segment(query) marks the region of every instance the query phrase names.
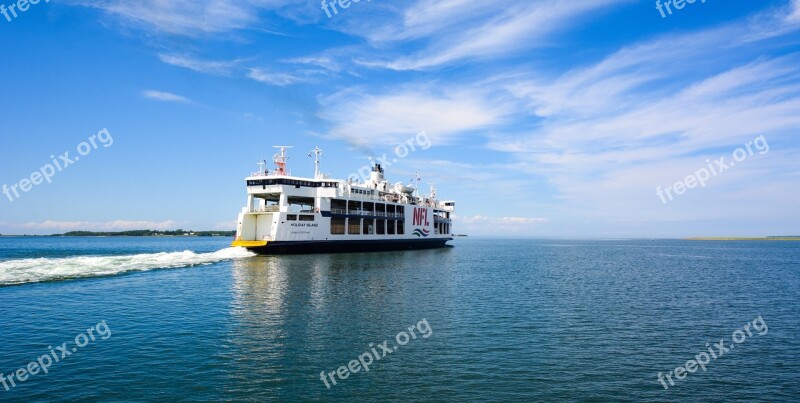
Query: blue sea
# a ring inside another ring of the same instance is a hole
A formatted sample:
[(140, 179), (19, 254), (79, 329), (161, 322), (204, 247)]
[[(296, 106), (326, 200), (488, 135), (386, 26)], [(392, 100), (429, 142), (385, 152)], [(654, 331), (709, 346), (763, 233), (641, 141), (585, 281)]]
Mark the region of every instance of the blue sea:
[(2, 339), (0, 401), (63, 400), (118, 401), (549, 401), (745, 401), (800, 402), (800, 242), (706, 242), (671, 240), (622, 240), (588, 241), (458, 238), (447, 248), (423, 251), (299, 256), (260, 256), (228, 247), (229, 238), (41, 238), (0, 238), (0, 335)]

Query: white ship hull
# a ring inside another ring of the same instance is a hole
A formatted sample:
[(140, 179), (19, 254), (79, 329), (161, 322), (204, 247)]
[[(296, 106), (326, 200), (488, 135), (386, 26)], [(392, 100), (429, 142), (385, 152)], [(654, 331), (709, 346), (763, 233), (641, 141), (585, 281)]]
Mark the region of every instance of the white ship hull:
[(359, 212), (339, 212), (335, 214), (328, 210), (322, 210), (318, 213), (258, 212), (245, 211), (239, 214), (236, 246), (244, 246), (257, 252), (292, 253), (386, 250), (419, 249), (445, 246), (446, 242), (454, 238), (448, 231), (449, 221), (427, 218), (434, 216), (435, 208), (407, 205), (402, 210), (410, 209), (416, 212), (418, 218), (416, 222), (413, 213), (410, 219), (396, 213), (391, 217), (381, 214)]

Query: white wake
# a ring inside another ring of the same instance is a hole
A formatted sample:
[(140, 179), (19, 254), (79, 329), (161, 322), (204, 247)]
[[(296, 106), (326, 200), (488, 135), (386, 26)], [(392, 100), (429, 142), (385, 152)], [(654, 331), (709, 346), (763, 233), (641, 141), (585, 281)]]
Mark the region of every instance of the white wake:
[(129, 272), (144, 271), (155, 269), (187, 267), (214, 263), (220, 261), (254, 256), (255, 254), (243, 248), (230, 247), (213, 253), (196, 253), (191, 251), (113, 256), (81, 256), (61, 258), (40, 258), (0, 261), (0, 286), (68, 279), (116, 275)]

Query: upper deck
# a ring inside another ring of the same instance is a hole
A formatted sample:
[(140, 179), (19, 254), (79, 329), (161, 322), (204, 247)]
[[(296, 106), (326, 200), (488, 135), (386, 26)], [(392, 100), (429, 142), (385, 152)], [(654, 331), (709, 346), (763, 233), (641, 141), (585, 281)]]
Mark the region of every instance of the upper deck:
[[(277, 168), (271, 172), (264, 168), (266, 161), (259, 163), (261, 169), (245, 178), (248, 195), (253, 198), (264, 200), (260, 203), (247, 203), (252, 208), (265, 208), (270, 211), (280, 210), (279, 206), (298, 205), (318, 209), (324, 205), (329, 206), (331, 199), (357, 200), (367, 202), (376, 202), (403, 205), (432, 207), (444, 211), (453, 212), (456, 204), (452, 201), (441, 201), (436, 198), (436, 189), (432, 186), (428, 195), (419, 195), (418, 186), (408, 185), (398, 182), (393, 185), (384, 179), (384, 170), (379, 164), (375, 165), (368, 179), (363, 182), (358, 181), (333, 179), (319, 172), (321, 150), (315, 148), (314, 152), (317, 156), (315, 163), (315, 178), (307, 178), (291, 175), (286, 167), (287, 156), (286, 151), (287, 146), (281, 146), (281, 152), (273, 157)], [(277, 206), (270, 207), (271, 203)], [(321, 199), (326, 199), (324, 204)]]

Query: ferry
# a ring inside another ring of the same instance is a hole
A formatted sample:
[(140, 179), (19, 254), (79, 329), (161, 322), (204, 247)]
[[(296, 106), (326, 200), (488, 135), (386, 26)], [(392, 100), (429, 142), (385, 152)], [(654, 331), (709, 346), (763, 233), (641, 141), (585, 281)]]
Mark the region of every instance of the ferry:
[(422, 249), (445, 247), (452, 238), (452, 220), (456, 202), (437, 200), (435, 188), (432, 184), (428, 195), (421, 195), (419, 191), (419, 176), (416, 177), (416, 186), (398, 182), (393, 185), (384, 178), (384, 170), (379, 163), (373, 166), (369, 178), (364, 180), (335, 180), (320, 172), (320, 158), (323, 152), (317, 146), (308, 156), (315, 156), (315, 172), (314, 179), (292, 176), (287, 169), (287, 150), (291, 146), (274, 146), (280, 150), (273, 158), (275, 169), (271, 172), (266, 169), (266, 161), (259, 162), (259, 170), (246, 178), (247, 204), (238, 215), (236, 235), (232, 247), (244, 247), (259, 254), (281, 254), (357, 252)]

